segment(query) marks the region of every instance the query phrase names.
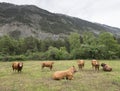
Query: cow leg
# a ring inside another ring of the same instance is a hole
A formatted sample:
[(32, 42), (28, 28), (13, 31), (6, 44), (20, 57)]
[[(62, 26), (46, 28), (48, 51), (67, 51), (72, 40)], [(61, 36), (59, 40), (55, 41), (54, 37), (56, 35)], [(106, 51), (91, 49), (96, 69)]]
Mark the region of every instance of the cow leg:
[(52, 64), (50, 67), (50, 70), (52, 70)]
[(41, 69), (43, 69), (45, 67), (42, 65)]
[(66, 75), (66, 80), (68, 80), (68, 77)]
[(13, 71), (14, 73), (14, 69), (13, 67)]
[(95, 66), (92, 65), (92, 69), (95, 70), (96, 70)]

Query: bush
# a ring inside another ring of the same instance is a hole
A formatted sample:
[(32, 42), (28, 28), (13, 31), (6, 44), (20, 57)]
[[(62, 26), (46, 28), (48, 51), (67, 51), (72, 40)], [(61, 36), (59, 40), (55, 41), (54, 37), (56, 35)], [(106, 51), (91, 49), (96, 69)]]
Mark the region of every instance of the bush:
[(3, 61), (14, 61), (18, 60), (23, 61), (28, 59), (23, 55), (16, 55), (14, 56), (6, 56), (0, 57), (0, 60)]
[(46, 50), (45, 56), (46, 54), (46, 59), (54, 60), (52, 59), (57, 60), (59, 59), (58, 53), (59, 55), (59, 50), (55, 47), (50, 46), (48, 50), (47, 52)]
[(61, 47), (58, 54), (60, 60), (66, 60), (71, 58), (69, 53), (67, 52), (65, 47)]
[(28, 60), (41, 60), (42, 58), (43, 53), (36, 52), (34, 53), (30, 53), (27, 57)]

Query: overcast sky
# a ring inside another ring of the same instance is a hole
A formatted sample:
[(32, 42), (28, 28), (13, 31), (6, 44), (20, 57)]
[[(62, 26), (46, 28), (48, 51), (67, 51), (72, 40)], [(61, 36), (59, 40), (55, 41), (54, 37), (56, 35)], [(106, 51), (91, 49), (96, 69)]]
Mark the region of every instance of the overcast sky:
[(116, 27), (119, 27), (120, 29), (120, 0), (0, 0), (0, 2), (7, 2), (20, 5), (27, 4), (31, 4), (35, 5), (39, 7), (47, 10), (54, 13), (60, 13), (76, 17), (86, 20), (93, 22), (95, 22), (108, 25)]

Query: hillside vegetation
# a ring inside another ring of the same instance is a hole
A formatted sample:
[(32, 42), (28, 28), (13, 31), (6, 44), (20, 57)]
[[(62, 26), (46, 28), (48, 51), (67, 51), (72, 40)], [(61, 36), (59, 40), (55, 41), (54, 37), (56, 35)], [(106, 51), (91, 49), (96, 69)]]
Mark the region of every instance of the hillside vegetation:
[(17, 40), (13, 38), (8, 36), (4, 36), (0, 38), (0, 60), (3, 61), (23, 60), (49, 60), (49, 59), (53, 60), (57, 60), (76, 59), (119, 59), (120, 57), (120, 45), (119, 41), (110, 33), (106, 32), (101, 33), (97, 38), (93, 33), (87, 32), (82, 35), (82, 36), (77, 33), (73, 33), (63, 40), (55, 40), (55, 41), (49, 38), (50, 39), (43, 40), (39, 40), (36, 38), (32, 37), (22, 38)]
[(115, 37), (120, 38), (120, 29), (105, 25), (96, 23), (93, 23), (88, 21), (73, 17), (61, 14), (58, 14), (52, 13), (37, 7), (33, 5), (17, 5), (6, 3), (0, 3), (0, 36), (7, 35), (9, 35), (15, 38), (27, 37), (32, 36), (38, 38), (43, 39), (51, 37), (54, 40), (59, 38), (64, 37), (67, 35), (68, 35), (73, 32), (82, 33), (87, 31), (92, 32), (97, 35), (101, 32), (112, 32)]

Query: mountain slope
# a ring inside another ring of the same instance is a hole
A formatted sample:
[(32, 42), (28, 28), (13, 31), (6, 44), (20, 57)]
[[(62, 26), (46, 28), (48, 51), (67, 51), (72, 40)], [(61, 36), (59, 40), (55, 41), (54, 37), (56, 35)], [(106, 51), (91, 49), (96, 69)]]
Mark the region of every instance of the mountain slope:
[(105, 25), (89, 22), (78, 18), (72, 17), (66, 15), (51, 13), (45, 10), (39, 8), (33, 5), (17, 5), (6, 3), (0, 3), (0, 36), (6, 35), (7, 34), (12, 36), (16, 38), (22, 37), (33, 36), (38, 38), (43, 39), (47, 37), (50, 37), (54, 39), (61, 37), (63, 37), (66, 35), (70, 34), (71, 32), (75, 32), (82, 33), (86, 31), (90, 31), (96, 34), (98, 34), (102, 31), (107, 31), (113, 33), (115, 36), (120, 37), (120, 29), (118, 28), (116, 28)]

